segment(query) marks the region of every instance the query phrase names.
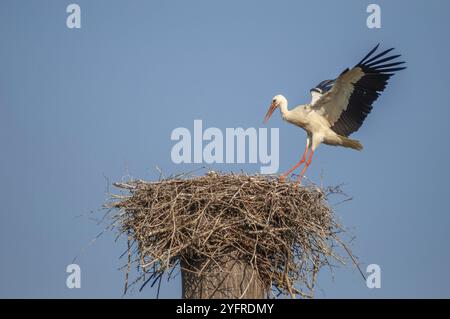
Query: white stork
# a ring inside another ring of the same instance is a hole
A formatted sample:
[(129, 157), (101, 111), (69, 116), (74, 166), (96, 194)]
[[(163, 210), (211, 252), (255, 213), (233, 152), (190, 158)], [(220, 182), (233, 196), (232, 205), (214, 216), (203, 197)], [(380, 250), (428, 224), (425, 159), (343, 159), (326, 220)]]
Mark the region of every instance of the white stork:
[[(360, 128), (364, 120), (371, 110), (374, 102), (385, 88), (389, 79), (395, 72), (406, 68), (403, 61), (395, 61), (400, 55), (385, 56), (394, 49), (392, 48), (375, 55), (378, 48), (379, 44), (351, 69), (344, 70), (336, 79), (323, 81), (310, 90), (311, 94), (311, 103), (300, 105), (291, 110), (288, 109), (288, 100), (282, 95), (276, 95), (273, 100), (265, 117), (264, 122), (268, 120), (276, 108), (280, 108), (282, 118), (290, 123), (300, 127), (307, 132), (306, 148), (299, 162), (288, 171), (280, 176), (280, 180), (285, 180), (288, 175), (306, 161), (305, 165), (298, 178), (299, 182), (311, 162), (315, 149), (322, 143), (335, 146), (341, 146), (358, 150), (363, 148), (362, 144), (356, 140), (347, 137)], [(310, 149), (309, 156), (307, 162), (306, 159)]]

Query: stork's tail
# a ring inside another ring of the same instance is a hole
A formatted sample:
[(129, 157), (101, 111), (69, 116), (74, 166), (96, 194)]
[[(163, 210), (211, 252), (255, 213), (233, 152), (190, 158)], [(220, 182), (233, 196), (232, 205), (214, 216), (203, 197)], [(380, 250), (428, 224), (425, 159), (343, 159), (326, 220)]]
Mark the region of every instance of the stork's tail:
[(362, 150), (363, 149), (363, 145), (357, 140), (352, 139), (339, 135), (340, 141), (341, 139), (342, 146), (358, 150)]

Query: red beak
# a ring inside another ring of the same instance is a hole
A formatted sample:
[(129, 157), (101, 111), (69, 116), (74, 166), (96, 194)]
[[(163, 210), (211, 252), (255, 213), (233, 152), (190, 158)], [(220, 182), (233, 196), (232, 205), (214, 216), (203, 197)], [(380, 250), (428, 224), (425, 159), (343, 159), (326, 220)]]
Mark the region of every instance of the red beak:
[(269, 108), (266, 114), (264, 119), (264, 123), (268, 123), (267, 122), (273, 113), (274, 111), (277, 107), (275, 103), (272, 103)]

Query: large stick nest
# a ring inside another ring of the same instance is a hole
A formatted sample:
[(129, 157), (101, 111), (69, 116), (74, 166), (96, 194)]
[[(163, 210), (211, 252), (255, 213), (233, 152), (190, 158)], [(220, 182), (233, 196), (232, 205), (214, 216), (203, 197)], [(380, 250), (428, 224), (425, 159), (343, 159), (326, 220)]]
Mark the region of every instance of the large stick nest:
[[(128, 268), (135, 262), (145, 283), (160, 278), (163, 273), (171, 273), (182, 259), (208, 260), (219, 265), (222, 257), (231, 253), (238, 253), (240, 259), (252, 267), (256, 272), (268, 291), (311, 297), (318, 271), (323, 267), (342, 260), (335, 252), (335, 247), (344, 245), (337, 235), (343, 231), (327, 203), (327, 193), (314, 185), (302, 186), (294, 182), (280, 182), (274, 177), (255, 175), (218, 174), (210, 171), (206, 176), (184, 178), (176, 177), (153, 182), (137, 181), (113, 184), (127, 192), (122, 195), (113, 195), (113, 201), (107, 205), (115, 210), (114, 223), (128, 239)], [(137, 244), (133, 254), (131, 242)]]

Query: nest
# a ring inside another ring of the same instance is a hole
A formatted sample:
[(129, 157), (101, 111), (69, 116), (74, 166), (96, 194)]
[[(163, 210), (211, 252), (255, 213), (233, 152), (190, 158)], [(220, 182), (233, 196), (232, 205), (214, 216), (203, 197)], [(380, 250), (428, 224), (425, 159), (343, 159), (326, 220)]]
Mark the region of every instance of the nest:
[[(201, 177), (175, 177), (149, 183), (141, 180), (113, 184), (126, 192), (121, 195), (114, 195), (108, 207), (113, 209), (113, 223), (128, 239), (128, 271), (133, 264), (138, 266), (139, 274), (132, 284), (143, 280), (143, 286), (150, 281), (156, 282), (165, 273), (170, 273), (185, 260), (203, 260), (219, 266), (224, 256), (235, 254), (255, 271), (265, 290), (272, 293), (312, 297), (314, 285), (320, 268), (344, 261), (335, 251), (338, 246), (342, 247), (343, 243), (338, 236), (343, 230), (326, 202), (329, 191), (324, 191), (316, 186), (302, 186), (294, 182), (280, 182), (274, 177), (258, 175), (222, 174), (211, 172)], [(199, 268), (198, 272), (207, 271)]]

